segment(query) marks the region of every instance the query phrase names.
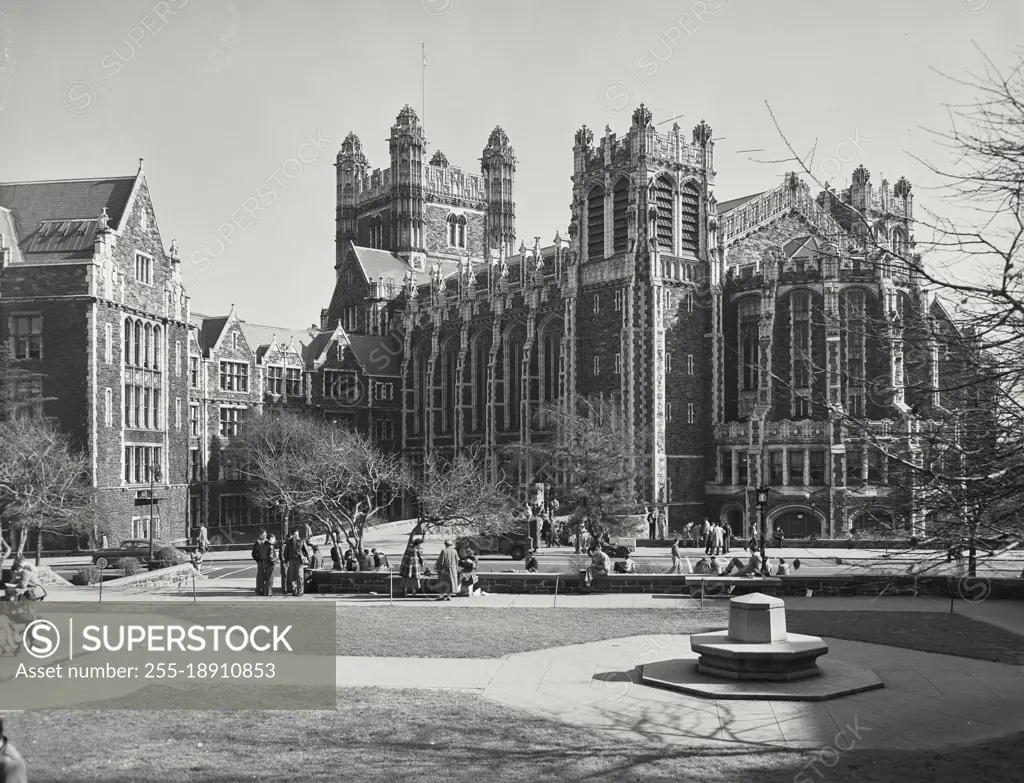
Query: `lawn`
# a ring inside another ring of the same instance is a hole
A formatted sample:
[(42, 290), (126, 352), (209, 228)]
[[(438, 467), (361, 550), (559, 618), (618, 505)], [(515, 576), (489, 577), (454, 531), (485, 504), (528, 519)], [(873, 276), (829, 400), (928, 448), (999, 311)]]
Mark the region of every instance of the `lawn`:
[[(338, 607), (338, 655), (417, 657), (484, 658), (557, 646), (648, 634), (691, 634), (728, 627), (727, 607), (723, 606), (674, 610), (547, 608), (478, 608), (459, 606), (414, 606)], [(787, 627), (794, 632), (873, 643), (1019, 665), (1024, 663), (1024, 644), (1020, 637), (1002, 629), (955, 613), (860, 611), (791, 611), (787, 611)]]
[[(555, 724), (463, 692), (363, 689), (340, 690), (338, 712), (58, 712), (9, 715), (9, 732), (29, 761), (31, 783), (134, 783), (138, 781), (190, 781), (208, 783), (293, 780), (315, 783), (346, 781), (567, 781), (661, 781), (700, 780), (727, 783), (791, 783), (814, 757), (810, 752), (739, 746), (732, 750), (688, 749), (653, 743), (616, 744), (613, 739), (571, 726)], [(835, 767), (821, 769), (830, 781), (857, 780), (872, 783), (926, 780), (935, 783), (962, 783), (966, 781), (1018, 781), (1024, 758), (1024, 734), (991, 743), (947, 751), (854, 751), (843, 754)]]

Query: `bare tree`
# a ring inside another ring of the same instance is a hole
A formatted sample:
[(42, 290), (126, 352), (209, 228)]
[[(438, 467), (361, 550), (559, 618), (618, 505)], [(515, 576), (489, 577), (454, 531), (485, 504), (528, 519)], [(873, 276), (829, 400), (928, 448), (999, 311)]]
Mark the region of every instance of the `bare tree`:
[(467, 534), (500, 534), (509, 532), (512, 527), (512, 515), (516, 505), (512, 489), (502, 481), (494, 482), (488, 481), (485, 466), (485, 459), (479, 450), (471, 449), (447, 461), (435, 453), (428, 454), (420, 471), (414, 471), (413, 490), (418, 506), (417, 519), (408, 541), (435, 532), (443, 531), (454, 535)]
[(644, 508), (637, 498), (637, 488), (649, 433), (631, 433), (617, 405), (606, 402), (591, 401), (575, 393), (566, 406), (553, 404), (543, 407), (537, 414), (545, 421), (554, 424), (556, 435), (550, 439), (517, 445), (513, 451), (523, 457), (528, 456), (534, 466), (563, 474), (566, 482), (565, 496), (574, 507), (572, 514), (574, 521), (584, 525), (593, 538), (598, 539), (603, 534), (615, 535), (629, 531), (627, 517), (642, 512)]
[[(825, 237), (839, 256), (853, 248), (864, 264), (901, 276), (926, 295), (925, 307), (863, 319), (863, 328), (881, 341), (898, 329), (904, 343), (905, 385), (909, 405), (893, 406), (893, 391), (883, 379), (857, 379), (888, 419), (830, 405), (824, 389), (816, 396), (830, 418), (844, 422), (852, 435), (869, 446), (900, 486), (905, 487), (904, 514), (924, 521), (928, 535), (921, 546), (964, 540), (970, 547), (969, 573), (975, 573), (979, 540), (987, 541), (990, 553), (1020, 545), (1024, 526), (1019, 509), (1024, 501), (1024, 288), (1020, 256), (1024, 224), (1024, 58), (1006, 72), (986, 58), (983, 74), (953, 81), (974, 91), (976, 98), (970, 104), (949, 107), (951, 130), (933, 134), (950, 161), (937, 164), (918, 158), (939, 181), (935, 201), (952, 208), (952, 217), (924, 207), (925, 219), (916, 219), (917, 242), (898, 255), (875, 240), (869, 214), (855, 205), (842, 203), (842, 223), (849, 229), (850, 237)], [(813, 156), (798, 155), (776, 120), (776, 126), (792, 157), (805, 175), (827, 190), (829, 185), (815, 180)]]
[(268, 414), (249, 413), (222, 456), (222, 464), (228, 465), (252, 482), (250, 494), (256, 504), (279, 510), (282, 518), (281, 537), (285, 536), (297, 516), (313, 521), (312, 527), (339, 542), (344, 538), (353, 549), (361, 550), (365, 529), (381, 520), (395, 499), (409, 487), (409, 477), (400, 458), (384, 453), (365, 435), (299, 412), (277, 411)]
[(76, 530), (75, 517), (89, 501), (88, 461), (85, 455), (75, 448), (70, 438), (59, 430), (55, 422), (43, 417), (18, 415), (0, 423), (0, 519), (8, 520), (19, 534), (16, 552), (22, 556), (30, 531), (36, 532), (36, 563), (41, 560), (43, 532), (70, 532)]

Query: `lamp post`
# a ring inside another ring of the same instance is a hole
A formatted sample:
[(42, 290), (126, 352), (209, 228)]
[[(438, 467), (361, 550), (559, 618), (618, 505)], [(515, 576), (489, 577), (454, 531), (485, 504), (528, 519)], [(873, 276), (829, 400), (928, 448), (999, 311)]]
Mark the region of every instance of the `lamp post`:
[(159, 477), (160, 471), (159, 466), (151, 466), (146, 469), (150, 479), (149, 504), (150, 509), (149, 514), (149, 528), (148, 532), (149, 544), (149, 561), (152, 562), (154, 558), (154, 540), (153, 513), (155, 482)]
[(767, 531), (766, 522), (766, 512), (770, 490), (771, 489), (766, 485), (757, 486), (756, 493), (757, 503), (760, 520), (760, 554), (762, 562), (762, 571), (767, 571), (767, 562), (765, 550), (765, 543)]

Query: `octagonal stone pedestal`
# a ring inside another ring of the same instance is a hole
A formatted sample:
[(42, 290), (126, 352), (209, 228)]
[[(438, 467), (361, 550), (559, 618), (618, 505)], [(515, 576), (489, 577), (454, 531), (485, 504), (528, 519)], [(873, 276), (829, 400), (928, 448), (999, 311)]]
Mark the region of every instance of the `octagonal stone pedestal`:
[(672, 688), (692, 694), (722, 699), (824, 700), (883, 687), (883, 683), (869, 668), (833, 660), (820, 669), (816, 659), (828, 653), (828, 646), (820, 637), (787, 633), (783, 600), (758, 593), (730, 599), (729, 631), (691, 635), (690, 640), (691, 650), (700, 656), (695, 666), (692, 660), (663, 661), (645, 665), (641, 669), (641, 681), (649, 685)]

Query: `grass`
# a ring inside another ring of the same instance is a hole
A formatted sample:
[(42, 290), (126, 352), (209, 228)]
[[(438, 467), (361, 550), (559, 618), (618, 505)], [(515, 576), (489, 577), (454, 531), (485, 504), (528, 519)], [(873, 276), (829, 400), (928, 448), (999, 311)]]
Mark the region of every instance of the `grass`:
[[(487, 658), (557, 646), (651, 634), (690, 634), (725, 628), (729, 624), (725, 603), (700, 609), (667, 610), (553, 608), (473, 608), (450, 603), (443, 606), (338, 607), (338, 655), (465, 658)], [(829, 612), (791, 610), (787, 612), (787, 627), (794, 632), (873, 643), (1012, 664), (1024, 664), (1024, 640), (1008, 631), (955, 613), (856, 611)]]
[[(745, 745), (730, 749), (681, 748), (652, 742), (625, 743), (569, 725), (557, 724), (461, 692), (365, 689), (340, 690), (337, 712), (47, 712), (8, 716), (8, 734), (26, 757), (33, 783), (135, 783), (139, 781), (183, 781), (210, 783), (292, 780), (321, 783), (343, 780), (378, 781), (434, 780), (544, 783), (548, 781), (661, 781), (700, 780), (727, 783), (791, 783), (815, 756), (810, 751), (791, 751)], [(961, 783), (968, 780), (1017, 781), (1024, 758), (1024, 734), (980, 745), (943, 751), (853, 751), (843, 754), (835, 767), (818, 766), (832, 781), (857, 780), (867, 783), (926, 780), (936, 783)]]

